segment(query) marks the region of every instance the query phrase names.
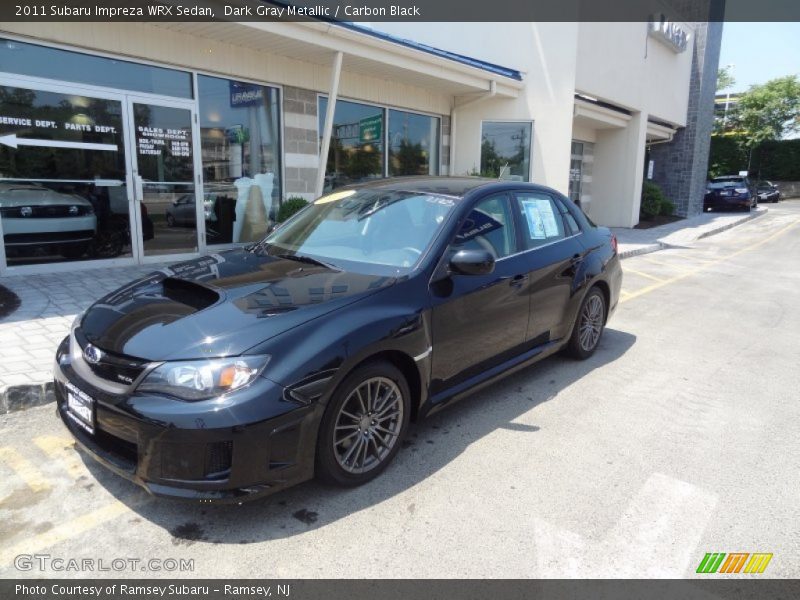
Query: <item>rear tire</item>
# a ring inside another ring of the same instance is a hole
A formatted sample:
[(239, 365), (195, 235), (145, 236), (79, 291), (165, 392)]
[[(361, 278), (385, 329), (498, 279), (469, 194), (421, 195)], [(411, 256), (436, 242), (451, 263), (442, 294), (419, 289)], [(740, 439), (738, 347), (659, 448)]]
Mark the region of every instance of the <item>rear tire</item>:
[(572, 334), (566, 348), (568, 354), (576, 359), (585, 360), (594, 354), (602, 336), (605, 324), (607, 309), (605, 297), (599, 288), (593, 286), (584, 298), (578, 313)]
[(316, 455), (316, 476), (326, 483), (347, 487), (359, 486), (375, 478), (386, 468), (396, 455), (408, 430), (410, 411), (410, 391), (404, 375), (393, 365), (385, 361), (377, 361), (358, 367), (342, 382), (334, 393), (321, 422)]

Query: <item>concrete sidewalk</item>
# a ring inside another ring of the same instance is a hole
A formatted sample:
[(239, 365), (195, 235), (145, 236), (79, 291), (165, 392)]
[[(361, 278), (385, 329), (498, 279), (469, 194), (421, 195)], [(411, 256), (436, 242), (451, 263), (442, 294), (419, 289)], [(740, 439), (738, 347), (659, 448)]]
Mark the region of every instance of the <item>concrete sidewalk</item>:
[(748, 213), (703, 213), (691, 218), (648, 229), (611, 228), (618, 238), (620, 257), (623, 258), (653, 252), (669, 247), (685, 247), (700, 239), (725, 230), (757, 217), (764, 215), (768, 210), (764, 207), (759, 207)]
[[(11, 276), (0, 279), (0, 284), (18, 296), (20, 307), (0, 320), (0, 415), (52, 401), (52, 364), (56, 347), (68, 333), (75, 316), (100, 297), (134, 279), (163, 267), (164, 265), (90, 269), (39, 275)], [(748, 214), (707, 214), (651, 229), (641, 230), (615, 228), (622, 258), (658, 250), (668, 246), (683, 246), (766, 213), (766, 209), (761, 208)]]

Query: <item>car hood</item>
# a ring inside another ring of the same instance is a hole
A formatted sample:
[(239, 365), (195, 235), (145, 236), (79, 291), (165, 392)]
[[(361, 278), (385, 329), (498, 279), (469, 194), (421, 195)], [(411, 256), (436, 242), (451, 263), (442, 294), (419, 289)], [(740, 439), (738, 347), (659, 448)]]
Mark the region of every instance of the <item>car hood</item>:
[(26, 206), (66, 206), (70, 205), (83, 206), (91, 206), (90, 202), (83, 198), (72, 194), (66, 194), (43, 188), (32, 188), (25, 187), (21, 188), (10, 188), (0, 189), (0, 206), (7, 208)]
[(157, 271), (109, 294), (90, 307), (80, 321), (81, 332), (89, 342), (106, 351), (152, 361), (237, 355), (300, 324), (343, 307), (391, 285), (397, 280), (393, 277), (353, 273), (250, 252), (240, 249), (199, 258)]

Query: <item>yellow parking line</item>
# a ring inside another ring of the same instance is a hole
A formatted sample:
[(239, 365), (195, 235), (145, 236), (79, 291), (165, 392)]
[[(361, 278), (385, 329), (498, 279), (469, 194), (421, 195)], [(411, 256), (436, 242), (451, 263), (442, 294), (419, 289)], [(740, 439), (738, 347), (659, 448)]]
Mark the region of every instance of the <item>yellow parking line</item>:
[(632, 273), (639, 276), (659, 282), (663, 282), (666, 281), (662, 278), (657, 277), (644, 272), (639, 271), (629, 268), (625, 268), (625, 273)]
[(20, 554), (33, 554), (47, 548), (86, 532), (100, 525), (124, 514), (130, 510), (126, 505), (119, 501), (115, 501), (110, 504), (57, 526), (44, 533), (30, 537), (10, 547), (7, 547), (0, 551), (0, 565), (8, 565)]
[(619, 303), (625, 302), (686, 278), (690, 276), (705, 270), (711, 266), (720, 263), (757, 248), (779, 237), (787, 232), (799, 223), (800, 219), (797, 219), (769, 236), (749, 246), (744, 247), (737, 251), (709, 262), (708, 264), (697, 267), (691, 270), (687, 270), (678, 275), (664, 281), (655, 283), (628, 295), (620, 299)]
[(38, 447), (51, 458), (63, 463), (69, 475), (74, 479), (76, 479), (83, 475), (87, 474), (88, 470), (74, 449), (74, 441), (68, 438), (57, 436), (41, 436), (33, 439), (34, 444)]
[(32, 491), (37, 492), (43, 491), (50, 488), (50, 484), (36, 466), (25, 458), (15, 449), (8, 447), (4, 447), (0, 449), (0, 460), (10, 467), (26, 484)]
[(683, 272), (687, 272), (688, 270), (681, 266), (666, 262), (655, 260), (648, 257), (640, 257), (645, 261), (649, 263), (674, 269)]

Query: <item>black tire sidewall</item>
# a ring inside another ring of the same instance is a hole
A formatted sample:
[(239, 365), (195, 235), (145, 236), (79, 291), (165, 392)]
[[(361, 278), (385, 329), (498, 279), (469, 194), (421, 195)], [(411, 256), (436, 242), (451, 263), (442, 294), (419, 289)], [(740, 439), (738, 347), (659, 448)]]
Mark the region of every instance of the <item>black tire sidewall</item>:
[[(382, 473), (393, 460), (400, 448), (407, 432), (410, 420), (410, 392), (408, 384), (403, 373), (388, 361), (375, 361), (363, 365), (357, 368), (342, 381), (333, 394), (321, 421), (318, 438), (316, 457), (316, 476), (324, 482), (341, 486), (356, 486), (368, 482)], [(339, 464), (333, 452), (333, 435), (336, 419), (342, 406), (350, 393), (364, 381), (375, 377), (385, 377), (395, 382), (403, 397), (403, 419), (400, 434), (388, 456), (374, 469), (364, 474), (355, 474), (345, 471)]]

